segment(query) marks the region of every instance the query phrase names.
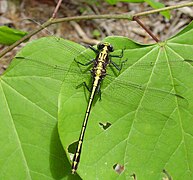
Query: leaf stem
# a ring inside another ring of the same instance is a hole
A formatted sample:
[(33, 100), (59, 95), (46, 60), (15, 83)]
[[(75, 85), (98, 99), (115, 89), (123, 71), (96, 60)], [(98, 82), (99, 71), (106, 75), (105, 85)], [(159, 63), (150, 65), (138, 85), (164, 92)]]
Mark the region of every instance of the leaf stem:
[(58, 11), (60, 6), (61, 6), (62, 0), (59, 0), (56, 6), (52, 15), (52, 18), (56, 18), (56, 15)]
[(134, 20), (148, 33), (156, 42), (159, 42), (159, 39), (154, 35), (152, 31), (149, 30), (151, 29), (149, 29), (140, 21), (138, 17), (134, 16), (133, 19)]
[(185, 3), (177, 5), (166, 7), (158, 9), (148, 11), (140, 13), (136, 13), (135, 16), (143, 16), (156, 13), (165, 11), (169, 10), (176, 9), (184, 7), (193, 6), (193, 2), (189, 2), (191, 3)]

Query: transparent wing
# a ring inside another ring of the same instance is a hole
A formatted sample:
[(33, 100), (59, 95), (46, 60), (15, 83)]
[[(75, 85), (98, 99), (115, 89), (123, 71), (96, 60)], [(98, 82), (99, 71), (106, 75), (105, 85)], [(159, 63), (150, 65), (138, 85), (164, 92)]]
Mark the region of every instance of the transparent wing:
[[(155, 57), (146, 58), (146, 61), (143, 60), (144, 57), (136, 58), (129, 55), (130, 50), (125, 49), (124, 54), (122, 60), (128, 59), (120, 73), (112, 66), (108, 68), (112, 70), (107, 70), (107, 76), (104, 80), (104, 84), (102, 96), (116, 100), (118, 100), (123, 104), (129, 104), (128, 99), (131, 103), (135, 104), (142, 99), (146, 102), (160, 102), (166, 103), (174, 102), (176, 97), (178, 99), (183, 99), (183, 97), (174, 91), (173, 87), (178, 85), (169, 83), (165, 84), (161, 87), (153, 87), (145, 82), (141, 81), (142, 77), (146, 75), (148, 76), (152, 73), (157, 74), (158, 77), (161, 72), (162, 76), (168, 73), (168, 68), (180, 70), (187, 63), (193, 62), (190, 60), (176, 60), (164, 61), (166, 60), (153, 61)], [(57, 79), (61, 77), (64, 79), (68, 73), (69, 77), (66, 79), (68, 82), (75, 83), (75, 87), (76, 86), (81, 83), (75, 77), (79, 76), (83, 79), (91, 79), (91, 75), (89, 71), (93, 66), (78, 66), (74, 59), (83, 63), (85, 63), (95, 58), (95, 53), (90, 49), (86, 49), (83, 47), (78, 47), (72, 42), (55, 37), (49, 37), (47, 41), (47, 50), (46, 48), (47, 55), (45, 59), (45, 52), (42, 57), (40, 52), (39, 56), (34, 55), (34, 50), (33, 55), (29, 54), (20, 54), (16, 57), (16, 61), (21, 61), (23, 62), (22, 66), (26, 69), (28, 69), (24, 67), (30, 67), (38, 70), (39, 76), (48, 77), (53, 77)], [(119, 63), (121, 62), (120, 58), (113, 58), (113, 60)], [(57, 60), (50, 63), (50, 57), (51, 59), (55, 58)], [(121, 49), (116, 51), (117, 54), (121, 53)], [(71, 61), (70, 63), (64, 62), (65, 59)], [(51, 48), (52, 54), (49, 54), (49, 47)], [(52, 56), (54, 50), (57, 56)], [(155, 103), (150, 106), (156, 107)], [(37, 72), (35, 76), (38, 76)]]
[[(111, 77), (107, 77), (104, 81), (106, 81), (106, 85), (107, 86), (102, 89), (102, 99), (104, 98), (117, 103), (126, 105), (131, 104), (135, 106), (142, 106), (142, 101), (144, 105), (145, 104), (148, 104), (149, 109), (159, 110), (160, 108), (167, 107), (166, 105), (167, 103), (169, 108), (171, 105), (176, 106), (181, 103), (182, 106), (188, 106), (187, 102), (181, 94), (182, 93), (175, 92), (172, 86), (168, 84), (168, 89), (164, 89), (153, 87), (150, 86), (152, 85), (143, 84), (139, 84), (132, 82), (128, 80), (128, 81), (115, 80), (115, 79)], [(177, 86), (179, 85), (174, 85)]]
[[(90, 48), (86, 48), (82, 46), (76, 46), (76, 43), (56, 37), (50, 37), (46, 38), (46, 48), (44, 43), (41, 48), (42, 57), (42, 59), (40, 54), (37, 54), (33, 52), (33, 54), (19, 54), (15, 59), (19, 61), (24, 60), (29, 61), (34, 63), (27, 62), (25, 66), (35, 66), (40, 69), (41, 68), (46, 71), (47, 68), (48, 72), (49, 73), (58, 71), (58, 75), (59, 74), (63, 71), (62, 75), (65, 71), (69, 71), (69, 67), (65, 67), (67, 66), (63, 63), (66, 58), (66, 56), (69, 56), (69, 59), (78, 61), (82, 63), (86, 63), (90, 61), (96, 57), (96, 55)], [(142, 57), (137, 57), (133, 56), (131, 57), (129, 48), (124, 50), (124, 55), (121, 59), (119, 58), (113, 58), (111, 59), (117, 63), (117, 64), (121, 64), (122, 59), (123, 60), (127, 60), (127, 61), (123, 67), (123, 70), (127, 68), (128, 69), (129, 67), (130, 71), (130, 76), (134, 75), (137, 76), (141, 74), (140, 72), (143, 71), (151, 71), (155, 67), (159, 67), (160, 70), (164, 71), (166, 66), (168, 66), (167, 62), (163, 61), (164, 62), (160, 61), (156, 63), (152, 60), (151, 59), (146, 62), (141, 62)], [(170, 66), (176, 67), (180, 67), (184, 64), (178, 60), (170, 60)], [(61, 57), (56, 56), (55, 61), (56, 59), (56, 63), (50, 63), (49, 59), (53, 56), (54, 52), (53, 50), (55, 50), (55, 55), (59, 54), (60, 56)], [(121, 50), (117, 50), (113, 53), (117, 55), (121, 54)], [(52, 54), (49, 54), (49, 47), (52, 52)], [(89, 69), (86, 67), (80, 67), (83, 69)], [(192, 60), (187, 60), (187, 62), (189, 61), (193, 62)], [(58, 58), (60, 60), (57, 62)], [(70, 70), (73, 71), (73, 68)], [(29, 63), (29, 65), (27, 65), (27, 63)]]
[(86, 48), (82, 46), (82, 48), (76, 48), (78, 47), (74, 45), (77, 43), (72, 43), (71, 41), (65, 40), (61, 38), (55, 36), (51, 36), (47, 38), (46, 38), (48, 42), (49, 47), (50, 46), (53, 46), (53, 44), (55, 45), (57, 49), (64, 53), (65, 56), (67, 50), (73, 57), (78, 59), (78, 60), (86, 63), (88, 60), (92, 60), (95, 56), (95, 54), (90, 48)]

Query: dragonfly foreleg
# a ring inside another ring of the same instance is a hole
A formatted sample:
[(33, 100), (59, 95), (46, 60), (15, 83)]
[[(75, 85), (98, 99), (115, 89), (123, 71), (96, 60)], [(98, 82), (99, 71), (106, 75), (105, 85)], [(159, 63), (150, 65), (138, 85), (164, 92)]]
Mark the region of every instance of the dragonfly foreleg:
[(82, 82), (82, 83), (76, 86), (76, 90), (77, 89), (83, 86), (87, 88), (86, 89), (91, 93), (91, 89), (89, 87), (86, 83), (87, 82)]
[(95, 52), (97, 55), (99, 52), (99, 51), (93, 47), (91, 46), (88, 47)]
[(110, 63), (119, 71), (121, 71), (124, 63), (127, 62), (128, 59), (127, 59), (123, 61), (122, 60), (121, 65), (117, 65), (114, 61), (110, 60)]
[(124, 52), (123, 48), (120, 55), (110, 55), (110, 57), (114, 57), (121, 58), (123, 57), (123, 50)]
[(82, 65), (83, 66), (87, 66), (91, 64), (96, 60), (94, 59), (93, 59), (90, 61), (86, 63), (85, 64), (80, 62), (75, 59), (73, 60), (78, 64)]

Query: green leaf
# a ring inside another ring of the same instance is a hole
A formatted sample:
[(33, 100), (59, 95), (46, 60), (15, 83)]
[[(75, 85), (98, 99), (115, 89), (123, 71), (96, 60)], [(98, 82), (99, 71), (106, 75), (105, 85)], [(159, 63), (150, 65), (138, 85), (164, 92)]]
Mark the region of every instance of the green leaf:
[[(12, 63), (0, 80), (0, 103), (1, 101), (0, 115), (1, 119), (0, 124), (1, 129), (0, 144), (1, 148), (0, 153), (0, 179), (14, 179), (18, 180), (25, 179), (66, 179), (70, 178), (71, 166), (67, 159), (60, 142), (57, 129), (57, 112), (58, 96), (63, 77), (58, 75), (53, 71), (52, 76), (48, 76), (46, 72), (50, 69), (43, 69), (38, 66), (34, 66), (34, 63), (26, 62), (24, 58), (23, 60), (14, 59)], [(44, 62), (54, 63), (62, 59), (57, 57), (57, 48), (50, 46), (46, 39), (40, 39), (40, 40), (32, 42), (25, 47), (21, 51), (17, 56), (25, 56), (33, 58), (39, 57)]]
[(106, 0), (106, 2), (107, 2), (112, 5), (113, 5), (119, 2), (127, 2), (130, 3), (128, 2), (133, 3), (141, 3), (145, 1), (143, 0)]
[[(113, 5), (119, 2), (123, 2), (134, 3), (140, 3), (145, 2), (151, 6), (152, 8), (157, 9), (165, 7), (165, 5), (163, 3), (157, 2), (154, 0), (106, 0), (106, 2), (107, 2), (112, 5)], [(165, 18), (170, 19), (170, 15), (171, 16), (169, 11), (162, 11), (164, 12), (160, 12)]]
[[(159, 2), (157, 2), (153, 0), (144, 0), (145, 2), (149, 4), (152, 8), (157, 9), (166, 7), (165, 6), (165, 5)], [(171, 16), (169, 11), (162, 11), (164, 12), (160, 12), (165, 18), (170, 19), (170, 15)]]
[[(191, 63), (192, 55), (191, 51), (193, 47), (193, 29), (183, 34), (184, 43), (177, 43), (181, 41), (181, 37), (177, 37), (168, 41), (150, 46), (145, 46), (139, 45), (141, 48), (127, 48), (127, 43), (131, 44), (131, 41), (126, 42), (125, 38), (118, 37), (115, 41), (114, 37), (105, 39), (104, 41), (115, 42), (117, 48), (114, 54), (119, 54), (122, 47), (126, 45), (123, 60), (128, 59), (124, 66), (122, 73), (110, 81), (108, 76), (113, 74), (110, 68), (108, 70), (108, 75), (104, 80), (101, 87), (102, 97), (101, 102), (96, 99), (92, 108), (87, 127), (79, 166), (77, 172), (83, 179), (132, 179), (131, 176), (134, 172), (138, 179), (146, 179), (150, 180), (161, 179), (166, 176), (162, 171), (165, 169), (171, 175), (173, 179), (192, 179), (192, 174), (193, 154), (191, 149), (193, 148), (192, 131), (193, 122), (192, 118), (193, 94), (192, 96), (193, 84), (193, 71)], [(84, 91), (84, 87), (76, 88), (82, 82), (89, 82), (89, 78), (84, 78), (79, 75), (69, 73), (64, 82), (61, 91), (59, 99), (59, 123), (58, 123), (60, 138), (66, 153), (72, 153), (71, 147), (74, 146), (74, 142), (78, 140), (82, 124), (86, 111), (89, 95), (88, 91)], [(124, 170), (120, 175), (112, 168), (117, 164), (124, 166)], [(72, 63), (71, 69), (76, 68), (76, 63)], [(144, 64), (153, 66), (146, 69)], [(134, 84), (129, 87), (129, 82)], [(120, 43), (122, 38), (124, 43)], [(108, 128), (103, 128), (108, 124)]]
[(98, 37), (102, 36), (101, 35), (99, 30), (96, 29), (92, 31), (92, 35), (97, 38)]
[(27, 32), (25, 32), (18, 30), (10, 28), (6, 26), (1, 26), (0, 29), (0, 44), (9, 45), (10, 45), (17, 41), (27, 34)]
[[(187, 33), (193, 29), (193, 21), (191, 21), (189, 25), (183, 29), (171, 38), (174, 38), (181, 35), (185, 33)], [(183, 39), (182, 38), (182, 40), (183, 40)]]
[[(162, 172), (164, 168), (174, 179), (192, 179), (193, 149), (192, 135), (193, 83), (192, 56), (191, 51), (193, 47), (193, 30), (187, 27), (186, 31), (165, 42), (153, 45), (142, 45), (122, 37), (109, 37), (103, 40), (110, 42), (114, 47), (114, 54), (120, 55), (124, 48), (124, 56), (122, 60), (127, 59), (120, 74), (114, 69), (108, 68), (106, 76), (101, 86), (102, 100), (95, 99), (91, 112), (84, 140), (81, 158), (77, 173), (84, 179), (133, 179), (132, 175), (134, 172), (138, 179), (161, 179), (166, 176)], [(0, 158), (0, 179), (38, 179), (79, 179), (79, 176), (70, 176), (70, 152), (74, 152), (74, 143), (78, 139), (86, 108), (89, 94), (83, 86), (77, 89), (77, 84), (90, 81), (90, 73), (85, 71), (88, 67), (77, 66), (73, 58), (83, 63), (96, 56), (92, 51), (72, 42), (54, 38), (43, 38), (29, 44), (19, 53), (7, 71), (1, 78), (1, 107), (0, 114), (1, 120), (0, 124), (1, 130), (0, 143), (1, 147)], [(113, 168), (117, 164), (122, 165), (124, 170), (120, 175)], [(57, 119), (59, 117), (58, 127), (60, 139), (67, 156), (62, 149), (57, 132)], [(119, 64), (120, 58), (111, 59)], [(57, 116), (58, 106), (59, 106), (59, 115)]]

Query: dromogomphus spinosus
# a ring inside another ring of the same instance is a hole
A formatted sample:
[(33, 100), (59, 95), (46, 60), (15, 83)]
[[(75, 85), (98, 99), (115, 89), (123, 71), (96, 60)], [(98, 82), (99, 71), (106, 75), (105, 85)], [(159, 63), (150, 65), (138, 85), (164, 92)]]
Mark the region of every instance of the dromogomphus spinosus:
[[(159, 58), (155, 59), (155, 56), (148, 56), (147, 52), (151, 50), (151, 46), (149, 49), (144, 52), (144, 56), (133, 58), (136, 60), (142, 60), (146, 61), (142, 63), (137, 61), (131, 62), (130, 60), (135, 56), (131, 56), (136, 54), (137, 50), (133, 50), (133, 52), (130, 52), (130, 56), (127, 53), (128, 49), (124, 49), (124, 59), (128, 58), (128, 62), (126, 63), (122, 73), (119, 74), (119, 76), (113, 76), (114, 73), (112, 69), (111, 74), (108, 70), (106, 79), (109, 84), (106, 84), (105, 88), (107, 89), (107, 92), (102, 93), (102, 97), (119, 100), (121, 104), (127, 105), (127, 104), (135, 102), (137, 100), (139, 103), (139, 99), (144, 99), (144, 93), (148, 93), (146, 100), (150, 104), (151, 109), (157, 111), (165, 103), (171, 104), (175, 99), (182, 99), (184, 98), (174, 91), (176, 84), (168, 83), (168, 81), (157, 84), (159, 86), (152, 86), (151, 88), (151, 83), (147, 81), (151, 76), (153, 72), (158, 79), (162, 74), (162, 78), (166, 80), (166, 78), (172, 80), (171, 76), (168, 75), (169, 71), (169, 65), (166, 60), (168, 59), (160, 52)], [(49, 64), (49, 62), (41, 62), (42, 59), (37, 59), (29, 55), (20, 55), (15, 59), (25, 61), (26, 66), (34, 66), (39, 69), (40, 68), (45, 75), (58, 72), (61, 75), (61, 72), (66, 73), (70, 76), (69, 80), (73, 83), (75, 87), (81, 83), (79, 80), (73, 79), (74, 74), (84, 76), (78, 67), (75, 61), (71, 68), (65, 67), (61, 67), (62, 63), (60, 65), (56, 64)], [(86, 54), (75, 57), (75, 56), (79, 55), (80, 51), (75, 49), (73, 45), (68, 42), (63, 42), (63, 47), (52, 42), (52, 40), (48, 40), (48, 45), (51, 48), (55, 48), (62, 51), (62, 48), (66, 48), (73, 61), (74, 57), (77, 61), (81, 62), (81, 60), (87, 61), (87, 62), (96, 57), (94, 55), (91, 57), (90, 53), (86, 58)], [(173, 69), (181, 69), (186, 62), (181, 59), (169, 62)], [(127, 99), (125, 95), (126, 91), (130, 97), (131, 102), (127, 102)], [(65, 60), (66, 56), (67, 56), (65, 50), (61, 59), (61, 60)], [(159, 53), (159, 49), (155, 50), (155, 54)], [(87, 72), (85, 77), (91, 78)], [(48, 54), (48, 60), (49, 58), (49, 52), (45, 52)], [(156, 62), (156, 61), (161, 59), (161, 62)], [(131, 82), (130, 79), (132, 79), (135, 83)], [(129, 73), (125, 72), (129, 70), (131, 71)], [(142, 71), (146, 73), (141, 74)], [(62, 41), (54, 39), (56, 41)], [(142, 78), (139, 76), (145, 76)], [(122, 91), (124, 88), (124, 92)], [(91, 105), (88, 106), (91, 107)]]

